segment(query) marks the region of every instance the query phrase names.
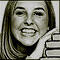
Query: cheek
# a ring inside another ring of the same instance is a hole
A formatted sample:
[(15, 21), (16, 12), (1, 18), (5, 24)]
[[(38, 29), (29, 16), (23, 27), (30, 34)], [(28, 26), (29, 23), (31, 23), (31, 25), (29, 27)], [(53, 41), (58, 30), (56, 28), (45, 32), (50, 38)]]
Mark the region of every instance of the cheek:
[(40, 21), (40, 23), (38, 23), (41, 28), (46, 28), (48, 25), (47, 20), (44, 20)]
[(12, 23), (13, 27), (14, 27), (18, 28), (22, 23), (24, 20), (24, 18), (19, 18), (21, 17), (14, 16), (12, 19)]
[(42, 30), (47, 29), (48, 25), (48, 18), (46, 17), (42, 18), (35, 18), (35, 22), (39, 29)]

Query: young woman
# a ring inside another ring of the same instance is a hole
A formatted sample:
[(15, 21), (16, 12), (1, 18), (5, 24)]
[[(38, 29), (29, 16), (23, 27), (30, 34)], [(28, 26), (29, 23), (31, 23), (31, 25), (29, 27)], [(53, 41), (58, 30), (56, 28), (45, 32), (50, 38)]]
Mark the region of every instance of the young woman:
[[(37, 46), (38, 47), (39, 42), (42, 43), (39, 41), (42, 41), (41, 37), (42, 39), (46, 34), (47, 33), (54, 28), (55, 28), (55, 16), (53, 7), (51, 2), (49, 1), (9, 1), (7, 4), (4, 15), (2, 27), (1, 38), (1, 59), (26, 59), (26, 57), (31, 55), (33, 58), (32, 54), (35, 55), (34, 53), (36, 49), (39, 53)], [(43, 49), (42, 50), (41, 54), (39, 55), (40, 54), (35, 53), (40, 56), (37, 57), (39, 58), (37, 58), (38, 60), (41, 56), (40, 55), (42, 55)], [(40, 48), (38, 49), (41, 49), (41, 45)]]

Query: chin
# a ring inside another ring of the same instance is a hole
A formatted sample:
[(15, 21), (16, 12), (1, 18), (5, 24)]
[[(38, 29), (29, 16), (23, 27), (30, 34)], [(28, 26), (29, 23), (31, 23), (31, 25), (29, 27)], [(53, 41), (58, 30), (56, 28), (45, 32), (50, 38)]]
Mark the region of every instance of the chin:
[(38, 41), (36, 40), (29, 40), (31, 39), (27, 40), (20, 41), (23, 45), (28, 46), (32, 46), (33, 45)]
[(39, 41), (40, 36), (28, 37), (23, 37), (19, 36), (17, 37), (16, 37), (18, 41), (22, 43), (22, 44), (26, 46), (30, 46), (34, 45), (37, 41)]
[(29, 46), (31, 46), (35, 44), (32, 42), (26, 42), (22, 45)]

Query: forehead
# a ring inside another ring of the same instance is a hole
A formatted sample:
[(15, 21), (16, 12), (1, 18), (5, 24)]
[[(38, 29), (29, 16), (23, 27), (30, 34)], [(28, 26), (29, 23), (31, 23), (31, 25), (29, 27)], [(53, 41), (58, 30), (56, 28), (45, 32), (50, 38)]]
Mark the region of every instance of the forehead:
[(40, 7), (44, 8), (46, 11), (47, 8), (46, 3), (43, 1), (18, 1), (16, 5), (16, 7), (25, 7), (26, 9), (30, 8), (31, 9), (35, 8)]

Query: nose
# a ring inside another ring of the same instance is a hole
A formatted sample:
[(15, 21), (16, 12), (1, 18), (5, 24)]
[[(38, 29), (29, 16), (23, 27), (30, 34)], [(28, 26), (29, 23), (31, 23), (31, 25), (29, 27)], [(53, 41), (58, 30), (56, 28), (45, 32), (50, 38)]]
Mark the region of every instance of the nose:
[(25, 25), (30, 26), (34, 24), (32, 18), (30, 17), (28, 17), (24, 22)]

